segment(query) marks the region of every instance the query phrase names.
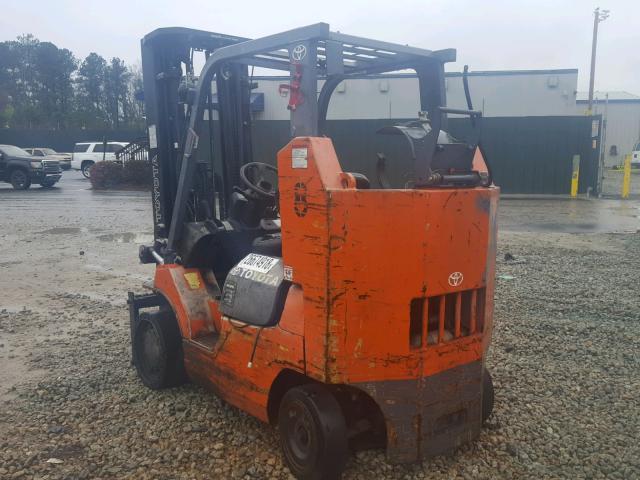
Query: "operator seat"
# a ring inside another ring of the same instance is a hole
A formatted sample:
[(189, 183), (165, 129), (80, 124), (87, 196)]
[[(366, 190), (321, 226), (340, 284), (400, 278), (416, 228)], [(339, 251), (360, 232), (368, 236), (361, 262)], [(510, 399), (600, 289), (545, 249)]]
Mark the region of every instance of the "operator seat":
[(272, 219), (270, 218), (262, 218), (258, 227), (265, 233), (253, 240), (251, 250), (254, 253), (276, 257), (282, 257), (281, 223), (279, 218)]
[(348, 172), (349, 174), (353, 176), (356, 182), (356, 189), (369, 189), (370, 187), (370, 182), (367, 176), (361, 173), (353, 172)]
[(272, 234), (266, 234), (255, 239), (252, 243), (251, 251), (254, 253), (275, 257), (282, 257), (282, 241), (280, 233), (274, 233)]

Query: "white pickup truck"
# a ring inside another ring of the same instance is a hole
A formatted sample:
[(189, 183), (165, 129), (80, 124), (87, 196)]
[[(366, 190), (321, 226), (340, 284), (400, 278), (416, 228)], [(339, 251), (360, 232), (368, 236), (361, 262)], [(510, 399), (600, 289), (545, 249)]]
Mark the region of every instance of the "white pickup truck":
[(115, 161), (117, 152), (129, 143), (123, 142), (110, 141), (108, 142), (80, 142), (75, 144), (71, 161), (71, 168), (75, 170), (80, 170), (86, 178), (90, 178), (90, 169), (94, 164), (104, 160), (111, 161)]
[(640, 142), (639, 142), (634, 146), (632, 154), (631, 163), (632, 168), (640, 168)]

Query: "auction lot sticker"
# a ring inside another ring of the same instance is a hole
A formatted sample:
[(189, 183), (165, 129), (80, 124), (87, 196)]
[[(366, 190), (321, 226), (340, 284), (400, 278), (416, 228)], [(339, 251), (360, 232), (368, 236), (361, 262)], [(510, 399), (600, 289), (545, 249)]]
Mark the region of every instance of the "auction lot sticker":
[(237, 266), (247, 269), (256, 271), (261, 273), (265, 273), (269, 272), (274, 265), (278, 262), (279, 259), (263, 255), (253, 253), (246, 256)]

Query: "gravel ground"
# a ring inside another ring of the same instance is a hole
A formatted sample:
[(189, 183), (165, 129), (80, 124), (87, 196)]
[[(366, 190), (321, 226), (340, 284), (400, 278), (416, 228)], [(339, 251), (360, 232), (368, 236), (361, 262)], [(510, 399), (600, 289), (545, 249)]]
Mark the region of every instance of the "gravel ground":
[[(124, 298), (128, 289), (140, 291), (142, 281), (151, 277), (149, 266), (136, 265), (136, 241), (146, 241), (150, 230), (150, 209), (147, 193), (93, 194), (81, 179), (67, 173), (59, 189), (50, 192), (32, 191), (20, 196), (0, 188), (0, 212), (2, 223), (0, 265), (0, 426), (0, 478), (68, 479), (95, 478), (203, 479), (208, 478), (286, 479), (290, 476), (280, 457), (276, 432), (194, 385), (153, 393), (142, 386), (130, 365), (127, 312)], [(446, 457), (438, 457), (414, 466), (388, 466), (381, 451), (359, 452), (350, 459), (345, 479), (488, 479), (501, 478), (640, 479), (640, 405), (640, 299), (640, 235), (636, 233), (571, 233), (533, 232), (512, 228), (500, 233), (494, 343), (488, 361), (496, 386), (496, 408), (479, 440)], [(512, 227), (524, 204), (505, 201), (501, 207), (502, 222)]]

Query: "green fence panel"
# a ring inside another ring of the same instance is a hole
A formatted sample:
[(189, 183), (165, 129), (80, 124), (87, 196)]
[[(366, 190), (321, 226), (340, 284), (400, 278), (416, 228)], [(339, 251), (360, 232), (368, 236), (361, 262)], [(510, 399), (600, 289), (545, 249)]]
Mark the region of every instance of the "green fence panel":
[[(585, 193), (589, 187), (594, 193), (597, 189), (600, 117), (574, 116), (548, 116), (544, 117), (495, 117), (482, 119), (482, 144), (493, 171), (495, 183), (501, 187), (503, 194), (570, 194), (573, 155), (581, 155), (579, 193)], [(408, 146), (402, 136), (381, 135), (376, 133), (381, 127), (397, 123), (403, 120), (376, 119), (372, 120), (331, 120), (327, 122), (327, 134), (332, 140), (344, 171), (365, 173), (374, 188), (379, 186), (376, 176), (377, 152), (383, 152), (387, 159), (387, 174), (392, 185), (400, 189), (410, 177), (413, 167), (410, 160)], [(108, 140), (115, 141), (130, 141), (142, 135), (141, 131), (78, 130), (56, 131), (0, 129), (0, 144), (11, 144), (23, 147), (50, 147), (60, 151), (71, 151), (75, 142)], [(257, 120), (252, 126), (254, 155), (254, 160), (275, 164), (277, 152), (289, 142), (289, 121)], [(470, 132), (469, 119), (452, 117), (447, 128), (453, 135), (463, 139)], [(210, 157), (208, 145), (208, 129), (205, 124), (201, 137), (199, 156), (206, 158)], [(215, 167), (219, 166), (219, 149), (214, 145)]]
[[(600, 122), (600, 117), (571, 116), (567, 117), (550, 116), (546, 117), (495, 117), (482, 119), (482, 146), (492, 166), (495, 183), (501, 187), (503, 193), (516, 194), (569, 194), (572, 170), (572, 157), (577, 154), (581, 156), (580, 181), (580, 193), (584, 193), (589, 187), (595, 192), (597, 185), (599, 134), (596, 129), (596, 137), (592, 138), (592, 121)], [(333, 141), (339, 159), (344, 170), (363, 173), (369, 177), (373, 186), (377, 186), (376, 172), (377, 152), (383, 152), (387, 159), (387, 173), (393, 186), (402, 188), (412, 171), (408, 148), (403, 138), (375, 133), (380, 127), (399, 122), (386, 119), (376, 120), (336, 120), (327, 122), (327, 134)], [(289, 142), (289, 123), (285, 121), (256, 121), (253, 129), (255, 159), (274, 164), (277, 151)], [(451, 118), (447, 129), (455, 136), (464, 138), (469, 134), (470, 124), (467, 119)]]

